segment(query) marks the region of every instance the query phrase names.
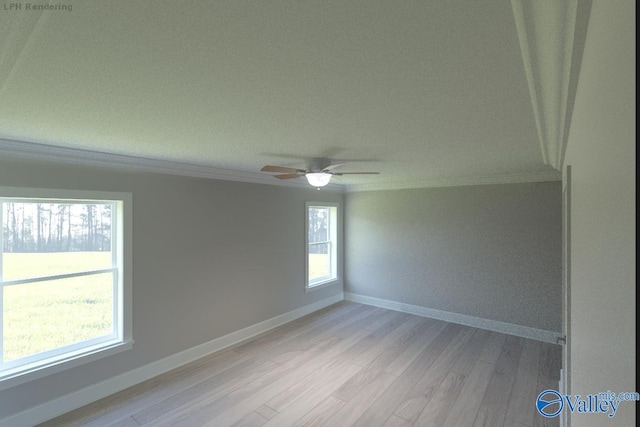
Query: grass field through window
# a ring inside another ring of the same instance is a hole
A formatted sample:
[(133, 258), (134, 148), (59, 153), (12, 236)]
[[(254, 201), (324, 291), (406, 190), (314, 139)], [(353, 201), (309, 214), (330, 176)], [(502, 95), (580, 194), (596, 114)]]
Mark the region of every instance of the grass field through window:
[(323, 277), (328, 277), (331, 273), (330, 262), (330, 258), (329, 254), (317, 254), (309, 253), (309, 275), (308, 280), (311, 280)]
[[(3, 287), (3, 358), (5, 362), (112, 333), (113, 327), (112, 321), (113, 311), (113, 283), (112, 272), (84, 277), (78, 277), (7, 286)], [(111, 266), (111, 252), (68, 252), (66, 253), (3, 253), (3, 273), (5, 280), (30, 277), (38, 277), (104, 268)]]

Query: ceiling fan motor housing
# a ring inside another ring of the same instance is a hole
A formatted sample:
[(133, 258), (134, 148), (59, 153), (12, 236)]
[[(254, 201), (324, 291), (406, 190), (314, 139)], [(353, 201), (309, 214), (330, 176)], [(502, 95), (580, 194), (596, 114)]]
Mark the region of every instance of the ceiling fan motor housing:
[(309, 160), (307, 164), (307, 170), (313, 172), (318, 172), (323, 171), (323, 170), (331, 165), (331, 160), (326, 158), (314, 158), (310, 160)]

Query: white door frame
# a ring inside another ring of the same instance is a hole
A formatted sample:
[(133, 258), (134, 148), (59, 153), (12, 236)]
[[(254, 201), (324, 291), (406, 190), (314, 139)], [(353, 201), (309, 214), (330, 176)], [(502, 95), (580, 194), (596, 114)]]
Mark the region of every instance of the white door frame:
[[(563, 273), (562, 280), (562, 331), (563, 337), (558, 341), (563, 344), (562, 353), (562, 365), (559, 392), (563, 395), (571, 395), (571, 166), (567, 165), (564, 170), (562, 196), (562, 235), (562, 269)], [(560, 425), (566, 427), (570, 427), (570, 420), (569, 411), (563, 411), (560, 421)]]

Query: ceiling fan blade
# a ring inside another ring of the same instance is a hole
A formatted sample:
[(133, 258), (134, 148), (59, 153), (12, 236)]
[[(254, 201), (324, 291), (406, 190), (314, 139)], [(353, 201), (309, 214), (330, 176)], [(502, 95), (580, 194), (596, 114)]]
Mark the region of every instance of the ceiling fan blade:
[(275, 178), (280, 179), (291, 179), (300, 177), (305, 175), (299, 174), (284, 174), (280, 175), (274, 175)]
[(275, 172), (287, 174), (304, 173), (305, 171), (306, 170), (293, 168), (276, 166), (267, 165), (262, 168), (261, 171), (268, 172)]
[(344, 162), (340, 163), (332, 164), (326, 167), (321, 171), (325, 172), (323, 171), (329, 171), (335, 168), (346, 164), (346, 162)]
[(342, 173), (333, 173), (331, 174), (339, 176), (341, 175), (345, 175), (362, 174), (369, 174), (367, 175), (379, 174), (379, 172), (344, 172)]

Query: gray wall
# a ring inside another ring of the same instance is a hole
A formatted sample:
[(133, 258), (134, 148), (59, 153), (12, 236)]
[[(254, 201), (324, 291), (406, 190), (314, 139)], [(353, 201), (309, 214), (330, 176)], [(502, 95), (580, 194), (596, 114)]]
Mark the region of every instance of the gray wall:
[(545, 182), (540, 183), (489, 185), (352, 193), (346, 195), (345, 246), (345, 292), (357, 294), (550, 331), (561, 331), (561, 251), (562, 245), (561, 182)]
[(0, 419), (42, 403), (281, 314), (341, 293), (341, 284), (305, 294), (304, 249), (304, 207), (307, 200), (342, 202), (344, 195), (334, 192), (152, 174), (129, 173), (73, 166), (0, 161), (0, 186), (79, 189), (132, 192), (134, 212), (133, 238), (134, 242), (133, 325), (134, 349), (126, 352), (0, 392)]
[[(569, 338), (571, 347), (571, 393), (584, 395), (610, 390), (616, 392), (637, 391), (636, 376), (636, 108), (636, 81), (635, 2), (631, 0), (601, 1), (593, 1), (578, 85), (565, 163), (571, 166), (571, 314), (571, 334)], [(614, 419), (589, 414), (572, 416), (574, 426), (636, 426), (636, 403), (622, 402)]]

